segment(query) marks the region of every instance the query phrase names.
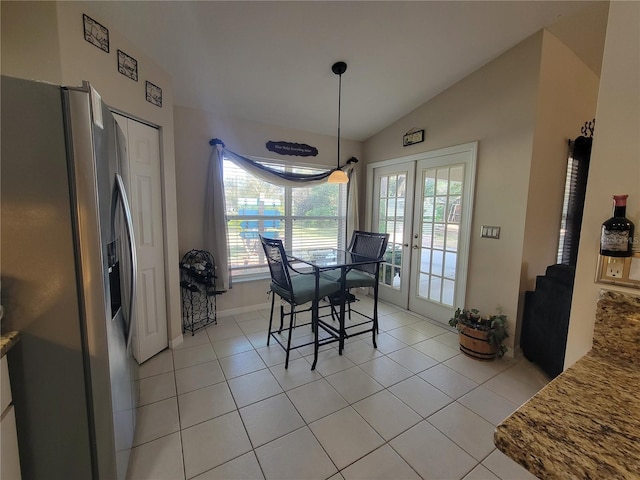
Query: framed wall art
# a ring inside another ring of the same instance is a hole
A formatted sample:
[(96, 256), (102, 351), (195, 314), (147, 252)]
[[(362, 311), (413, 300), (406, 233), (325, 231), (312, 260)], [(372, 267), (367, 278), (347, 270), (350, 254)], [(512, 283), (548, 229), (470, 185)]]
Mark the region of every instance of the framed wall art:
[(84, 35), (85, 40), (107, 53), (109, 53), (109, 33), (108, 29), (90, 17), (83, 13)]
[(124, 52), (118, 49), (117, 51), (118, 61), (118, 71), (122, 74), (135, 81), (138, 81), (138, 68), (137, 61), (132, 57), (128, 55)]
[(406, 133), (403, 137), (403, 146), (407, 146), (423, 142), (425, 137), (425, 129), (419, 130), (414, 129)]
[(159, 87), (148, 81), (146, 81), (146, 100), (151, 103), (159, 107), (162, 107), (162, 89)]

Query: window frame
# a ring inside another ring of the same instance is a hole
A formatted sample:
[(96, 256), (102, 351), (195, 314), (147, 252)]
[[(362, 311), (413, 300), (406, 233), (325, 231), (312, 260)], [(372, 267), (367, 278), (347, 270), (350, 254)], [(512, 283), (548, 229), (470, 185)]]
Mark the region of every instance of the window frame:
[[(283, 199), (284, 215), (251, 215), (229, 214), (229, 206), (225, 195), (225, 219), (228, 225), (233, 221), (282, 221), (283, 239), (285, 250), (290, 251), (293, 246), (293, 239), (294, 222), (299, 221), (336, 221), (338, 236), (335, 248), (345, 248), (346, 242), (346, 235), (348, 191), (346, 185), (339, 185), (337, 212), (337, 216), (329, 216), (323, 215), (313, 216), (293, 215), (294, 201), (293, 191), (299, 188), (311, 188), (315, 186), (303, 187), (279, 186), (257, 177), (239, 167), (230, 159), (223, 157), (223, 169), (229, 163), (245, 175), (267, 184), (274, 185), (283, 190)], [(229, 272), (233, 282), (242, 282), (269, 278), (269, 272), (267, 263), (258, 250), (258, 257), (263, 260), (259, 264), (238, 265), (238, 259), (233, 257), (229, 247)], [(247, 157), (252, 160), (270, 166), (282, 167), (286, 170), (303, 169), (324, 171), (327, 167), (304, 163), (294, 163), (276, 159), (260, 157)], [(227, 246), (238, 245), (238, 241), (231, 241), (231, 229), (227, 227)], [(228, 188), (225, 181), (225, 193)], [(233, 206), (239, 208), (239, 203)], [(251, 273), (241, 273), (247, 271)]]

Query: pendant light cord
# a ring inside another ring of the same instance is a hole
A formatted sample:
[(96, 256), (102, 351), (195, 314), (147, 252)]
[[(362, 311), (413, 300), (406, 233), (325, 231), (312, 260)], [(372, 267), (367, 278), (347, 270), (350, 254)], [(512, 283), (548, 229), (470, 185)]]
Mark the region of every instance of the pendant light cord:
[(338, 113), (338, 118), (337, 141), (337, 168), (340, 169), (340, 137), (341, 115), (341, 85), (342, 73), (339, 76), (339, 90)]

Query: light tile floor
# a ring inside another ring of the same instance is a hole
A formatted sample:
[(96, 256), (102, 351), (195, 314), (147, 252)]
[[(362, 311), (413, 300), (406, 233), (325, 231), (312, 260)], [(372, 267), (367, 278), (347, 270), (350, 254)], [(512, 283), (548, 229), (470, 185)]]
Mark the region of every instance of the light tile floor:
[[(311, 371), (312, 351), (309, 347), (292, 352), (288, 370), (284, 370), (284, 352), (278, 344), (266, 345), (269, 310), (256, 311), (232, 317), (218, 318), (218, 323), (185, 338), (184, 343), (174, 350), (165, 350), (143, 364), (140, 368), (138, 421), (128, 478), (132, 480), (227, 479), (327, 479), (334, 480), (369, 479), (524, 480), (536, 478), (493, 447), (494, 427), (546, 384), (548, 379), (528, 360), (505, 358), (492, 362), (479, 362), (463, 356), (457, 348), (457, 334), (446, 326), (381, 303), (378, 348), (374, 350), (369, 334), (349, 339), (342, 356), (338, 355), (336, 343), (322, 347), (316, 371)], [(371, 300), (364, 296), (356, 307), (371, 309)]]

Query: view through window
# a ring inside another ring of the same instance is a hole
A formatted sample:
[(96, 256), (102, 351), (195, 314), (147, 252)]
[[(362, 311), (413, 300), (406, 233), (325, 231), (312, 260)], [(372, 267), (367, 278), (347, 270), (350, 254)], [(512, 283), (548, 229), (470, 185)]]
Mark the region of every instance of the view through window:
[[(282, 239), (285, 249), (289, 251), (305, 248), (344, 248), (346, 212), (346, 185), (324, 183), (310, 187), (282, 187), (269, 183), (250, 174), (230, 161), (225, 159), (223, 164), (228, 228), (229, 262), (233, 278), (259, 277), (269, 273), (259, 236)], [(323, 170), (300, 166), (294, 166), (261, 162), (270, 167), (297, 173), (317, 173)]]

